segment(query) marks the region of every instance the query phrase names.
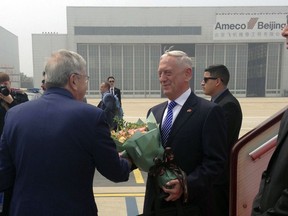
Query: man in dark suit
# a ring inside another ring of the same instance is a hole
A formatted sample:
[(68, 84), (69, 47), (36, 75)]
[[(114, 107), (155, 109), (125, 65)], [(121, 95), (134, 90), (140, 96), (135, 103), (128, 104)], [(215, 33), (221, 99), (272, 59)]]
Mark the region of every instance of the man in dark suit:
[(107, 79), (108, 83), (109, 81), (110, 87), (110, 93), (113, 93), (111, 94), (116, 95), (120, 103), (121, 108), (122, 107), (121, 98), (121, 91), (120, 89), (115, 87), (115, 78), (113, 76), (109, 76)]
[[(192, 77), (192, 62), (185, 52), (179, 51), (167, 51), (161, 56), (158, 71), (160, 83), (164, 94), (168, 97), (168, 101), (155, 106), (150, 109), (148, 113), (152, 112), (160, 125), (161, 137), (166, 132), (162, 127), (167, 118), (167, 105), (175, 101), (176, 105), (173, 109), (172, 127), (169, 132), (167, 141), (162, 140), (164, 147), (171, 147), (174, 155), (174, 163), (184, 171), (187, 176), (188, 202), (183, 204), (182, 199), (185, 188), (180, 183), (178, 179), (170, 180), (165, 187), (159, 188), (155, 183), (154, 177), (150, 174), (148, 177), (146, 189), (143, 214), (148, 216), (151, 211), (155, 210), (156, 205), (161, 209), (174, 208), (177, 204), (194, 207), (195, 213), (189, 213), (190, 216), (197, 215), (200, 210), (202, 216), (212, 216), (210, 199), (212, 199), (211, 188), (212, 184), (217, 177), (222, 174), (226, 165), (227, 157), (226, 134), (226, 126), (223, 120), (224, 116), (222, 109), (217, 105), (206, 100), (196, 96), (191, 90), (189, 84)], [(166, 192), (167, 196), (159, 202), (159, 197), (156, 195), (162, 192)]]
[(104, 112), (95, 106), (81, 102), (87, 90), (88, 77), (86, 73), (86, 62), (81, 56), (74, 52), (65, 50), (59, 50), (48, 59), (45, 69), (46, 77), (46, 90), (43, 96), (38, 99), (15, 106), (7, 112), (4, 128), (0, 144), (0, 191), (14, 186), (9, 216), (24, 216), (77, 215), (93, 216), (97, 215), (97, 208), (93, 194), (93, 181), (95, 168), (104, 176), (110, 180), (115, 182), (128, 181), (131, 163), (127, 160), (119, 158), (115, 144), (111, 138), (109, 129)]
[[(241, 107), (239, 102), (231, 93), (227, 87), (230, 78), (230, 74), (226, 66), (220, 64), (218, 65), (212, 65), (205, 69), (203, 81), (201, 83), (202, 88), (205, 95), (211, 96), (211, 101), (218, 104), (222, 108), (224, 112), (227, 129), (227, 137), (229, 149), (229, 156), (233, 146), (237, 142), (242, 123), (242, 112)], [(214, 197), (214, 201), (213, 214), (221, 216), (229, 216), (229, 164), (228, 162), (225, 175), (220, 176), (217, 182), (213, 185)]]
[(110, 88), (110, 84), (107, 82), (102, 82), (100, 85), (100, 90), (102, 98), (97, 107), (101, 108), (105, 112), (107, 119), (109, 125), (111, 129), (116, 130), (117, 130), (117, 122), (123, 119), (123, 114), (122, 109), (120, 106), (118, 98), (113, 95), (109, 90)]
[[(261, 181), (259, 191), (254, 200), (252, 208), (251, 216), (284, 216), (288, 215), (288, 109), (282, 118), (279, 131), (277, 142), (277, 146), (269, 162), (267, 169), (263, 172)], [(288, 50), (288, 25), (286, 25), (282, 32), (282, 36), (286, 38), (286, 45)]]

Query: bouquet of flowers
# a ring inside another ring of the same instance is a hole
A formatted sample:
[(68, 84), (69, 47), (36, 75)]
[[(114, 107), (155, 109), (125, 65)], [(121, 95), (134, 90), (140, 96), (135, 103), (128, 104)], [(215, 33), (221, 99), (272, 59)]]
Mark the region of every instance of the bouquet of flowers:
[(127, 153), (134, 163), (139, 169), (143, 171), (148, 172), (151, 166), (155, 165), (153, 158), (162, 157), (164, 150), (161, 144), (158, 124), (156, 122), (154, 115), (151, 113), (145, 122), (139, 119), (136, 123), (130, 123), (123, 121), (118, 123), (119, 130), (111, 132), (111, 136), (116, 144), (117, 150), (120, 152), (125, 151), (124, 155)]
[(119, 130), (111, 132), (111, 135), (115, 142), (119, 152), (126, 152), (121, 155), (123, 156), (130, 157), (136, 166), (141, 170), (147, 172), (155, 177), (159, 186), (166, 186), (166, 183), (173, 179), (178, 179), (184, 191), (184, 202), (188, 201), (187, 200), (188, 194), (187, 186), (186, 175), (174, 162), (174, 155), (172, 149), (168, 147), (164, 149), (161, 143), (160, 133), (158, 124), (156, 122), (154, 115), (151, 113), (148, 117), (145, 122), (139, 119), (136, 123), (132, 123), (126, 122), (122, 119), (117, 122)]
[(126, 152), (121, 155), (127, 156), (126, 153), (130, 157), (136, 166), (141, 170), (149, 173), (157, 178), (157, 182), (160, 187), (165, 186), (168, 181), (178, 178), (181, 184), (183, 183), (184, 190), (187, 191), (187, 188), (184, 184), (183, 180), (185, 176), (184, 172), (179, 172), (179, 168), (172, 165), (173, 158), (168, 158), (168, 157), (167, 150), (162, 147), (159, 129), (159, 127), (157, 123), (153, 114), (151, 113), (148, 117), (145, 122), (139, 119), (136, 123), (129, 123), (122, 120), (117, 122), (119, 130), (111, 132), (111, 135), (115, 142), (119, 152)]

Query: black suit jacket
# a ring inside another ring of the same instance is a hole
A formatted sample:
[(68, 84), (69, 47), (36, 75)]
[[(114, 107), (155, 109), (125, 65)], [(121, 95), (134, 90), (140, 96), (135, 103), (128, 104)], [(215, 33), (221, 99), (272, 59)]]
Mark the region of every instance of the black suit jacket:
[[(211, 197), (211, 186), (213, 182), (218, 175), (223, 173), (226, 163), (227, 158), (226, 131), (226, 126), (223, 120), (224, 116), (222, 109), (217, 105), (206, 100), (198, 97), (192, 92), (184, 104), (174, 122), (171, 129), (171, 133), (168, 138), (167, 142), (167, 146), (171, 146), (175, 156), (175, 161), (180, 168), (187, 174), (189, 200), (189, 204), (198, 206), (202, 211), (203, 215), (209, 215), (209, 208)], [(149, 212), (153, 208), (153, 204), (156, 196), (153, 176), (148, 175), (144, 205), (144, 214)], [(152, 111), (161, 129), (161, 124), (164, 111), (167, 105), (167, 101), (149, 109), (148, 114)], [(163, 206), (173, 205), (174, 202), (167, 202), (163, 201)]]
[(121, 90), (118, 88), (114, 87), (114, 95), (116, 95), (119, 101), (121, 106), (122, 106), (121, 99)]
[[(231, 93), (227, 88), (221, 95), (219, 95), (214, 102), (216, 103), (223, 109), (226, 123), (227, 127), (227, 135), (228, 151), (228, 155), (230, 155), (230, 153), (235, 143), (237, 142), (242, 123), (242, 112), (241, 107), (238, 101)], [(221, 185), (225, 184), (229, 185), (229, 163), (226, 170), (226, 175), (220, 176), (221, 177), (217, 180), (216, 184)]]
[(227, 126), (227, 136), (229, 148), (230, 152), (235, 143), (237, 142), (242, 123), (242, 112), (241, 107), (238, 100), (233, 96), (229, 90), (230, 89), (226, 89), (214, 102), (216, 103), (223, 109), (226, 122)]
[[(229, 149), (228, 155), (230, 155), (232, 148), (238, 139), (242, 123), (242, 112), (241, 107), (238, 101), (231, 93), (227, 88), (222, 94), (218, 96), (214, 102), (218, 104), (223, 110), (227, 127), (227, 141)], [(229, 214), (229, 173), (230, 163), (228, 163), (225, 172), (225, 174), (220, 176), (215, 183), (213, 189), (214, 198), (214, 202), (213, 212), (215, 215), (228, 216)]]
[(284, 115), (281, 121), (276, 149), (271, 158), (268, 165), (267, 170), (263, 172), (259, 191), (253, 203), (252, 213), (251, 215), (253, 216), (288, 215), (288, 109)]
[(110, 128), (111, 129), (115, 129), (117, 128), (117, 124), (114, 120), (114, 118), (116, 114), (117, 111), (116, 102), (115, 98), (113, 94), (109, 93), (109, 91), (107, 91), (103, 96), (101, 101), (99, 103), (97, 107), (98, 107), (103, 110), (104, 110), (105, 113), (107, 118), (107, 122)]

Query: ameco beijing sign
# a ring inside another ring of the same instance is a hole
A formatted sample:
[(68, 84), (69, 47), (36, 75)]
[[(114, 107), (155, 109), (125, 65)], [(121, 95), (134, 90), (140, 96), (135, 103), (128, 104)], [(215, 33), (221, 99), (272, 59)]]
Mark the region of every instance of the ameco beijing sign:
[(282, 39), (281, 34), (281, 30), (286, 24), (286, 17), (288, 13), (217, 13), (216, 16), (216, 22), (214, 26), (213, 37), (214, 40), (253, 40), (278, 39)]

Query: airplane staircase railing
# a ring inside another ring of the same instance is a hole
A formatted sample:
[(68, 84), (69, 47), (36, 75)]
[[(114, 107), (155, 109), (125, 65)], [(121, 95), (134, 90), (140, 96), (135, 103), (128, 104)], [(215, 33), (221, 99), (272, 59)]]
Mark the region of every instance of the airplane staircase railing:
[(282, 116), (288, 107), (287, 106), (269, 118), (252, 130), (240, 138), (234, 146), (231, 153), (230, 172), (230, 216), (247, 216), (251, 214), (252, 204), (255, 197), (259, 189), (259, 186), (262, 173), (266, 168), (270, 159), (270, 158), (274, 151), (276, 146), (278, 133)]

